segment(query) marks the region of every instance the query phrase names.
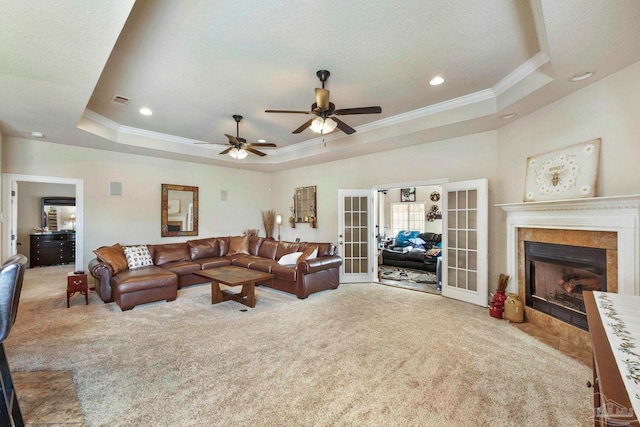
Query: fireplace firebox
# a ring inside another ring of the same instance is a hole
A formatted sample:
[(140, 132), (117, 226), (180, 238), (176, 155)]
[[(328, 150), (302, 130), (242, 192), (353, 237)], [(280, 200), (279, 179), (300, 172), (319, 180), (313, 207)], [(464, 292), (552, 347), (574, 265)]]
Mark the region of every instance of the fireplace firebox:
[(526, 305), (584, 330), (588, 330), (583, 291), (607, 291), (606, 253), (605, 249), (525, 241), (525, 275)]

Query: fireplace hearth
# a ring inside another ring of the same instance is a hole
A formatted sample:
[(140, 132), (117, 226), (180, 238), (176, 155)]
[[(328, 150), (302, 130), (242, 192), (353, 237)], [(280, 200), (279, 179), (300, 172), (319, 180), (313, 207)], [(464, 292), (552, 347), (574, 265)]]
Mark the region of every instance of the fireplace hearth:
[(538, 242), (525, 241), (525, 275), (526, 305), (537, 310), (584, 330), (588, 330), (583, 291), (607, 291), (607, 258), (605, 249)]

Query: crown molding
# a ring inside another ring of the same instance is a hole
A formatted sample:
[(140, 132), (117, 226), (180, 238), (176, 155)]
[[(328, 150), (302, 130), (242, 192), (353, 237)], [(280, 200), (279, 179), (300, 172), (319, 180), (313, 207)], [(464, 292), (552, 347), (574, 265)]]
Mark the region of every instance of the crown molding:
[(530, 4), (534, 20), (536, 31), (540, 51), (548, 55), (550, 52), (548, 42), (544, 17), (542, 5), (542, 0), (530, 0)]
[(539, 68), (551, 60), (545, 52), (538, 52), (538, 53), (521, 65), (508, 75), (493, 86), (492, 91), (498, 96), (513, 87), (533, 73)]
[(97, 123), (101, 125), (117, 132), (119, 131), (120, 125), (116, 122), (105, 117), (89, 109), (85, 109), (82, 115), (82, 117), (86, 118)]
[[(126, 126), (119, 126), (118, 132), (125, 134), (138, 136), (182, 144), (192, 145), (196, 143), (206, 143), (206, 141), (202, 141), (168, 134), (137, 128)], [(225, 145), (214, 143), (210, 144), (207, 143), (208, 146), (218, 149), (224, 149), (228, 147)]]

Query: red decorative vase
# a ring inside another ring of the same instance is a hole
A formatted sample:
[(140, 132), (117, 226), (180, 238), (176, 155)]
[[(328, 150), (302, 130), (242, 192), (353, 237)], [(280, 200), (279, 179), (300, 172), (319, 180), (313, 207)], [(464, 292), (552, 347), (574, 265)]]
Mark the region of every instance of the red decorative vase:
[(505, 291), (499, 290), (497, 290), (493, 297), (492, 302), (492, 304), (498, 304), (502, 306), (504, 306), (504, 302), (506, 301), (507, 297), (505, 293)]
[(495, 318), (500, 319), (502, 319), (503, 315), (503, 305), (501, 305), (491, 304), (490, 309), (490, 315)]

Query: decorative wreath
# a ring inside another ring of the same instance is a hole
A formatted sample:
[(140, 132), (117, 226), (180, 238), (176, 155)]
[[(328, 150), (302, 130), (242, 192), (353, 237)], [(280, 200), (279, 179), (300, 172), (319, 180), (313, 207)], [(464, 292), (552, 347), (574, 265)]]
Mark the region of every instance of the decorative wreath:
[(442, 219), (442, 212), (438, 210), (438, 206), (433, 204), (430, 210), (426, 215), (426, 220), (431, 222), (436, 220), (438, 219)]

